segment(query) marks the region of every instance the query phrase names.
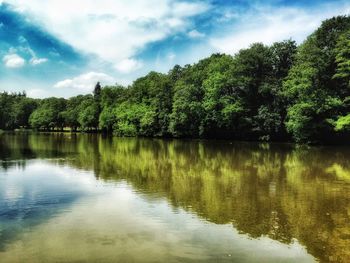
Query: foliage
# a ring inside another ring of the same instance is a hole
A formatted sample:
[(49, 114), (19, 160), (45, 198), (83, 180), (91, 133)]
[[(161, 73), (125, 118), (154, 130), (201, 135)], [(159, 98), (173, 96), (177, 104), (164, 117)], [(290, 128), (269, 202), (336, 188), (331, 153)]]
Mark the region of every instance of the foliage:
[(336, 64), (337, 62), (336, 74), (332, 77), (334, 78), (341, 79), (345, 80), (345, 82), (348, 86), (350, 89), (350, 29), (343, 34), (339, 37), (336, 47)]
[(64, 118), (62, 113), (66, 107), (66, 100), (62, 98), (56, 98), (52, 97), (52, 98), (43, 99), (40, 103), (37, 109), (33, 111), (29, 118), (29, 122), (31, 126), (36, 129), (43, 129), (50, 130), (56, 128), (63, 129), (64, 125)]
[(344, 138), (349, 138), (348, 118), (350, 110), (350, 16), (339, 16), (327, 20), (298, 47), (294, 41), (290, 40), (274, 43), (270, 46), (257, 42), (233, 55), (215, 54), (192, 65), (181, 66), (177, 65), (166, 74), (152, 72), (136, 80), (126, 88), (119, 85), (103, 87), (97, 82), (92, 94), (73, 97), (67, 100), (54, 98), (39, 100), (28, 99), (24, 94), (0, 94), (0, 129), (11, 129), (30, 126), (37, 129), (49, 129), (68, 127), (75, 131), (97, 130), (122, 136), (135, 136), (209, 138), (222, 138), (269, 141), (282, 140), (293, 140), (299, 142), (338, 142)]
[(203, 115), (203, 109), (201, 101), (203, 92), (199, 89), (198, 89), (193, 85), (189, 85), (182, 82), (178, 82), (175, 88), (175, 92), (173, 102), (173, 109), (170, 118), (170, 132), (176, 137), (180, 137), (185, 136), (189, 137), (193, 136), (195, 137), (199, 136), (199, 128)]
[(81, 104), (79, 108), (80, 108), (80, 111), (78, 117), (78, 121), (80, 125), (83, 130), (88, 130), (92, 128), (96, 130), (98, 126), (99, 114), (99, 107), (95, 100), (91, 96), (87, 96)]
[(80, 113), (82, 108), (81, 105), (85, 98), (86, 97), (82, 95), (78, 95), (80, 96), (73, 97), (67, 100), (66, 109), (62, 113), (62, 117), (64, 118), (65, 124), (66, 127), (70, 127), (72, 130), (76, 131), (79, 126), (80, 128), (80, 124), (78, 120), (79, 116)]
[(336, 121), (335, 124), (335, 130), (338, 131), (350, 131), (350, 114), (347, 114), (349, 115), (339, 117)]
[(0, 94), (0, 129), (9, 130), (17, 128), (27, 128), (29, 125), (28, 121), (31, 113), (36, 109), (37, 105), (37, 100), (26, 97), (26, 93), (20, 93), (16, 94), (16, 93), (11, 94), (4, 92)]
[(320, 28), (315, 31), (299, 48), (295, 64), (290, 71), (286, 81), (284, 83), (284, 94), (289, 101), (287, 109), (288, 115), (286, 122), (287, 129), (292, 135), (295, 140), (301, 142), (316, 142), (333, 141), (337, 139), (337, 135), (333, 127), (335, 119), (340, 115), (347, 115), (350, 109), (349, 105), (345, 103), (350, 94), (350, 90), (348, 86), (349, 82), (346, 64), (348, 63), (348, 33), (350, 26), (350, 17), (345, 17), (341, 16), (330, 19), (323, 22)]

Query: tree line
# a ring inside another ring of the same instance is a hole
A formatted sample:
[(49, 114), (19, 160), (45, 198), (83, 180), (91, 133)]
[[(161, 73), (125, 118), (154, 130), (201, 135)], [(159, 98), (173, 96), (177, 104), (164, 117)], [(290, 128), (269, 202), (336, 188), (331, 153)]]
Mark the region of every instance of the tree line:
[(307, 143), (349, 142), (350, 136), (350, 16), (338, 16), (327, 20), (299, 46), (292, 40), (277, 42), (269, 46), (259, 43), (255, 43), (232, 56), (225, 54), (214, 54), (192, 65), (181, 66), (177, 65), (166, 74), (152, 72), (134, 81), (132, 85), (125, 87), (119, 85), (102, 87), (98, 82), (92, 95), (81, 95), (67, 99), (60, 98), (30, 99), (24, 93), (10, 94), (4, 92), (0, 94), (0, 129), (31, 128), (41, 130), (62, 130), (67, 127), (74, 131), (99, 131), (125, 136), (176, 137), (199, 138), (224, 138), (246, 140), (279, 141), (291, 141)]

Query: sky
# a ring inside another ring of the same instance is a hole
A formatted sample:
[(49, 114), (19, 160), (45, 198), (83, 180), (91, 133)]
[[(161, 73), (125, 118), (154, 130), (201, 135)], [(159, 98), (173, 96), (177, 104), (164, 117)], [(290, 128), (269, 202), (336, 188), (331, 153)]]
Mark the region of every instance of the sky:
[(350, 2), (341, 0), (264, 0), (204, 0), (200, 1), (180, 0), (25, 0), (0, 0), (0, 91), (16, 92), (25, 91), (29, 97), (41, 98), (53, 96), (70, 97), (79, 94), (90, 94), (98, 80), (103, 85), (129, 85), (137, 78), (153, 71), (166, 73), (175, 65), (191, 64), (214, 53), (220, 52), (234, 55), (239, 49), (246, 48), (254, 42), (261, 42), (268, 45), (278, 41), (292, 39), (300, 43), (320, 25), (322, 21), (333, 16), (350, 14)]

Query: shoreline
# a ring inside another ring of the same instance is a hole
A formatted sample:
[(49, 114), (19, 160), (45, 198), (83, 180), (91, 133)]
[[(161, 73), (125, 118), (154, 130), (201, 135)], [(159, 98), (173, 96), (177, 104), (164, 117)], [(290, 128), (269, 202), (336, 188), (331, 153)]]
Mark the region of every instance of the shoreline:
[(69, 134), (80, 135), (78, 134), (87, 135), (100, 135), (106, 138), (134, 138), (162, 140), (175, 140), (190, 141), (213, 142), (228, 142), (229, 144), (238, 143), (245, 143), (268, 144), (275, 144), (294, 145), (300, 147), (326, 147), (330, 146), (345, 147), (350, 147), (350, 143), (339, 142), (323, 143), (298, 143), (291, 140), (278, 140), (264, 141), (251, 139), (251, 140), (246, 139), (224, 138), (198, 138), (182, 137), (160, 136), (122, 136), (111, 133), (108, 133), (100, 131), (72, 131), (68, 130), (58, 131), (52, 131), (25, 129), (26, 130), (17, 129), (15, 130), (0, 130), (0, 134), (5, 133), (21, 133), (44, 134)]

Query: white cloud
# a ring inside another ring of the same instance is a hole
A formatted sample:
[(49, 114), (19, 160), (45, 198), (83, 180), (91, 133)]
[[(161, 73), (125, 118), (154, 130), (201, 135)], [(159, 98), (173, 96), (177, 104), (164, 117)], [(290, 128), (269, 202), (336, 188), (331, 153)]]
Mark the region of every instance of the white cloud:
[(67, 79), (57, 82), (54, 86), (54, 88), (58, 88), (61, 89), (65, 88), (70, 89), (75, 89), (84, 92), (88, 92), (92, 91), (96, 83), (99, 82), (103, 85), (111, 85), (115, 83), (116, 82), (114, 78), (104, 73), (94, 72), (88, 72), (90, 73), (83, 74), (78, 76), (71, 79)]
[(3, 57), (3, 62), (4, 62), (6, 67), (11, 68), (19, 68), (24, 66), (25, 64), (25, 60), (23, 58), (16, 54), (8, 54)]
[(42, 89), (34, 88), (33, 89), (29, 89), (27, 92), (27, 96), (33, 98), (43, 98), (47, 97), (52, 96), (52, 94), (46, 90)]
[(42, 64), (47, 62), (49, 60), (46, 58), (39, 58), (33, 57), (30, 61), (31, 65), (35, 66), (38, 65)]
[(142, 62), (139, 61), (134, 59), (123, 59), (123, 60), (116, 64), (115, 66), (118, 71), (122, 73), (129, 73), (135, 71), (139, 69), (143, 66)]
[(339, 7), (327, 5), (312, 13), (296, 8), (280, 8), (270, 9), (262, 8), (254, 11), (249, 14), (245, 14), (243, 20), (239, 23), (239, 27), (234, 28), (230, 32), (226, 32), (224, 36), (211, 37), (210, 43), (217, 51), (233, 54), (239, 50), (239, 49), (246, 48), (251, 44), (255, 42), (261, 42), (265, 44), (272, 44), (273, 42), (285, 40), (290, 38), (300, 43), (321, 24), (322, 21), (333, 16), (350, 13), (350, 5)]
[(174, 60), (176, 58), (176, 54), (172, 52), (170, 53), (169, 53), (167, 57), (168, 57), (169, 60)]
[(237, 18), (239, 18), (239, 13), (237, 11), (229, 10), (225, 10), (221, 15), (221, 16), (217, 18), (217, 21), (220, 22), (227, 22)]
[(188, 36), (191, 38), (201, 38), (205, 37), (205, 34), (200, 32), (196, 30), (191, 30), (193, 31), (188, 32)]
[(18, 41), (21, 45), (17, 47), (16, 48), (12, 47), (9, 49), (9, 53), (18, 53), (25, 54), (31, 56), (31, 58), (29, 61), (29, 63), (33, 66), (39, 65), (47, 62), (49, 60), (46, 58), (38, 58), (35, 52), (30, 46), (28, 40), (23, 36), (19, 36), (18, 39)]
[(201, 2), (162, 0), (132, 0), (134, 1), (99, 0), (97, 5), (95, 0), (78, 0), (70, 1), (68, 5), (66, 1), (58, 0), (48, 0), (44, 1), (40, 0), (6, 0), (18, 10), (29, 15), (31, 19), (41, 24), (49, 31), (74, 47), (85, 52), (97, 54), (101, 58), (116, 65), (116, 67), (125, 60), (131, 60), (137, 53), (141, 49), (151, 42), (157, 41), (179, 32), (186, 32), (190, 25), (189, 18), (207, 11), (211, 7), (205, 2)]

